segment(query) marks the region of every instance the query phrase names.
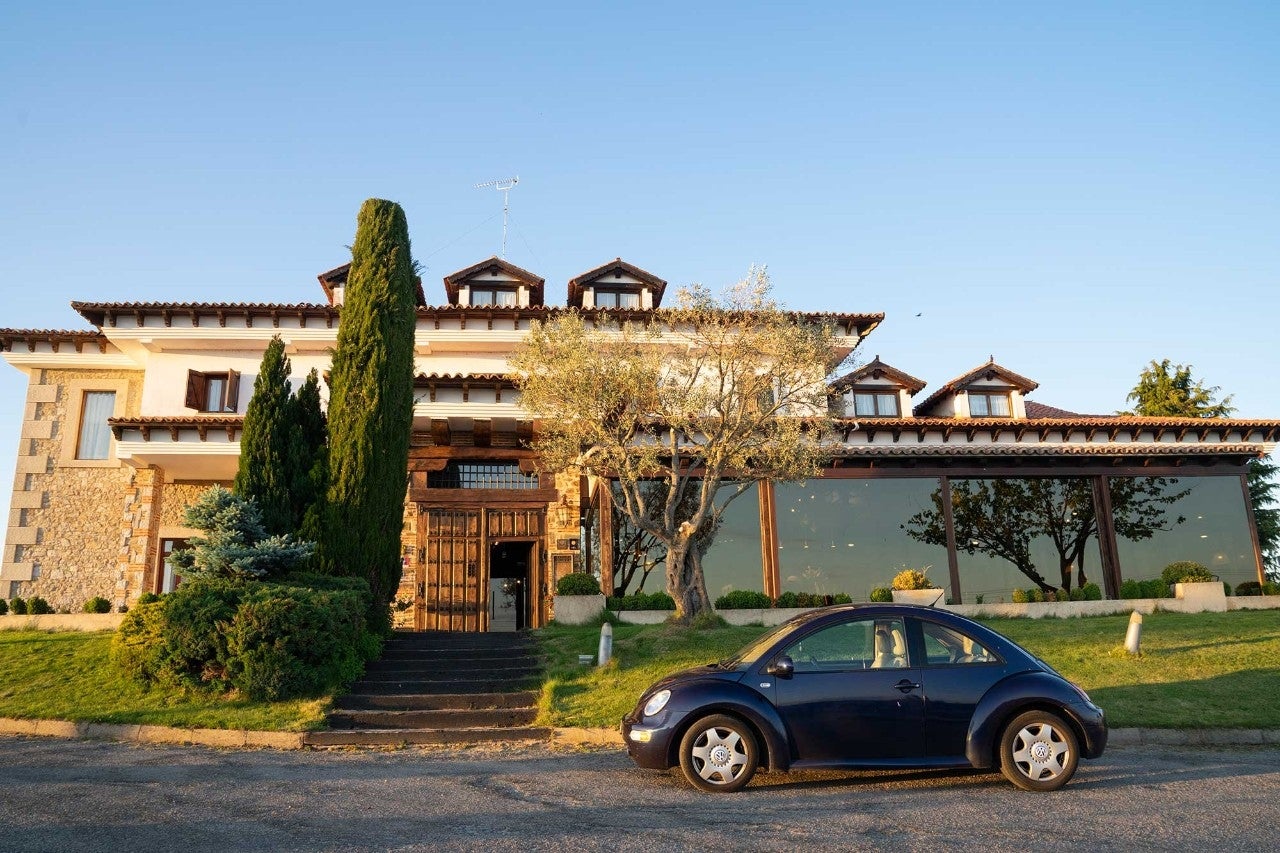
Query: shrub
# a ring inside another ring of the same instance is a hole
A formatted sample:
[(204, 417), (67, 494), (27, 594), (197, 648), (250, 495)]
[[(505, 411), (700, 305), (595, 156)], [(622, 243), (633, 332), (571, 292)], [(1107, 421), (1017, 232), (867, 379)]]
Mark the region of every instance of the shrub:
[(637, 592), (626, 596), (608, 596), (607, 601), (607, 609), (612, 610), (657, 610), (672, 611), (676, 610), (674, 599), (665, 592), (656, 592), (649, 594), (642, 592)]
[(1024, 604), (1029, 602), (1029, 598), (1026, 591), (1022, 589), (1014, 589), (1012, 592), (1011, 599), (1013, 603)]
[(1095, 601), (1102, 600), (1102, 591), (1098, 584), (1090, 582), (1084, 585), (1081, 589), (1083, 600), (1090, 601)]
[(106, 599), (99, 596), (95, 596), (86, 602), (83, 609), (84, 613), (95, 613), (102, 614), (111, 612), (111, 603)]
[(1207, 582), (1217, 580), (1216, 576), (1212, 575), (1207, 567), (1193, 561), (1177, 561), (1166, 566), (1161, 573), (1161, 582), (1167, 586), (1182, 582)]
[(575, 596), (600, 595), (601, 589), (598, 580), (591, 574), (583, 572), (572, 572), (561, 577), (557, 583), (556, 594), (563, 596)]
[(1280, 595), (1280, 583), (1269, 581), (1262, 584), (1262, 591), (1263, 595)]
[(43, 615), (52, 614), (54, 610), (43, 597), (34, 596), (27, 601), (27, 612), (32, 615)]
[(733, 590), (716, 599), (714, 607), (718, 610), (763, 609), (772, 607), (773, 600), (762, 592), (750, 590)]
[(152, 592), (146, 592), (139, 596), (137, 603), (138, 605), (157, 602), (161, 600), (161, 596)]
[(111, 660), (121, 672), (132, 680), (146, 685), (164, 679), (166, 648), (164, 633), (167, 622), (164, 604), (160, 602), (140, 603), (126, 614), (111, 641)]
[(1044, 603), (1046, 599), (1045, 591), (1038, 587), (1029, 590), (1027, 591), (1032, 602), (1037, 603)]
[(365, 601), (357, 592), (346, 590), (321, 590), (281, 584), (262, 584), (243, 598), (226, 633), (226, 668), (229, 682), (251, 699), (272, 701), (290, 697), (311, 695), (356, 679), (363, 669), (363, 657), (358, 640), (365, 627)]
[(6, 615), (8, 613), (9, 607), (8, 603), (5, 599), (0, 599), (0, 616)]
[(843, 593), (833, 594), (831, 601), (832, 605), (850, 604), (853, 602), (852, 598), (849, 594)]
[(895, 590), (910, 590), (931, 589), (938, 588), (927, 578), (926, 573), (930, 567), (927, 566), (923, 569), (905, 569), (894, 576), (891, 586)]
[(1234, 592), (1237, 597), (1250, 596), (1259, 596), (1263, 595), (1262, 584), (1256, 581), (1246, 581), (1237, 585)]
[(15, 615), (26, 615), (28, 611), (27, 602), (20, 597), (15, 597), (10, 602), (10, 610)]
[(876, 587), (871, 590), (870, 597), (870, 602), (892, 602), (892, 590), (888, 587)]

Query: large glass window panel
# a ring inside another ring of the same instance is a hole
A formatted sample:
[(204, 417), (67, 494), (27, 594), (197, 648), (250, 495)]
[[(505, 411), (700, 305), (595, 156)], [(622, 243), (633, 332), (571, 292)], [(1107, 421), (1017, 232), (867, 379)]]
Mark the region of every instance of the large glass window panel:
[[(759, 509), (758, 486), (752, 485), (726, 508), (720, 524), (702, 558), (704, 578), (711, 601), (732, 590), (764, 591), (764, 584)], [(640, 591), (653, 592), (665, 589), (665, 570), (666, 548), (652, 536), (637, 528), (622, 509), (625, 503), (620, 486), (614, 481), (612, 488), (614, 506), (613, 525), (613, 572), (614, 592), (619, 595)], [(651, 512), (660, 512), (665, 493), (665, 482), (654, 481), (643, 486)], [(722, 501), (729, 486), (723, 486), (719, 496)]]
[(1109, 481), (1116, 527), (1121, 576), (1125, 579), (1143, 580), (1157, 578), (1168, 563), (1187, 560), (1205, 565), (1215, 575), (1234, 586), (1241, 582), (1257, 580), (1257, 571), (1240, 478), (1231, 475), (1196, 477), (1112, 477)]
[(940, 587), (949, 587), (944, 535), (916, 537), (907, 532), (908, 522), (917, 515), (936, 511), (940, 485), (937, 478), (896, 478), (892, 479), (814, 479), (802, 484), (778, 484), (775, 488), (781, 586), (784, 591), (830, 594), (847, 593), (856, 600), (868, 600), (873, 587), (888, 585), (895, 574), (905, 568), (928, 569), (928, 577)]
[[(987, 604), (1011, 600), (1013, 589), (1046, 588), (1077, 588), (1087, 581), (1103, 585), (1091, 480), (1084, 477), (1039, 478), (952, 479), (952, 504), (960, 582), (965, 603), (975, 603), (980, 595)], [(935, 514), (914, 520), (908, 529), (919, 535), (937, 536), (941, 524)]]
[(76, 458), (83, 460), (100, 460), (107, 459), (109, 455), (111, 433), (107, 420), (113, 415), (115, 404), (115, 391), (87, 391), (84, 395), (77, 447)]

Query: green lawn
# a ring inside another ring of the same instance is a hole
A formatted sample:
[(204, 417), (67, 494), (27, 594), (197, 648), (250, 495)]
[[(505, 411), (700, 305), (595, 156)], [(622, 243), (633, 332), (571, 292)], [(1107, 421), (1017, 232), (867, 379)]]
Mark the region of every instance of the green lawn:
[[(1082, 687), (1105, 709), (1113, 727), (1194, 728), (1280, 728), (1280, 610), (1191, 615), (1162, 613), (1145, 616), (1141, 658), (1131, 658), (1121, 650), (1128, 622), (1127, 615), (1062, 620), (996, 619), (983, 621), (1032, 651)], [(763, 632), (762, 627), (723, 628), (700, 631), (664, 626), (616, 626), (614, 638), (615, 663), (603, 669), (577, 665), (577, 654), (595, 653), (600, 629), (553, 626), (538, 633), (550, 663), (542, 700), (542, 723), (560, 726), (617, 726), (623, 713), (631, 709), (644, 688), (661, 675), (678, 669), (723, 658)]]
[[(993, 619), (986, 622), (1034, 652), (1087, 690), (1108, 713), (1111, 726), (1168, 728), (1235, 727), (1280, 729), (1280, 610), (1189, 615), (1158, 613), (1145, 617), (1142, 657), (1132, 659), (1120, 650), (1129, 617), (1115, 616), (1065, 620)], [(185, 690), (154, 688), (149, 691), (119, 677), (108, 659), (110, 634), (0, 631), (0, 716), (191, 727), (299, 731), (321, 728), (330, 699), (268, 703), (228, 699)], [(549, 662), (541, 703), (540, 723), (558, 726), (616, 727), (644, 689), (658, 677), (678, 669), (724, 658), (764, 632), (761, 627), (728, 627), (700, 630), (668, 626), (615, 626), (613, 664), (602, 669), (577, 665), (577, 655), (596, 652), (599, 628), (551, 626), (536, 633)]]
[(80, 722), (143, 724), (204, 728), (303, 731), (321, 727), (330, 699), (289, 701), (272, 703), (228, 699), (186, 690), (155, 688), (148, 690), (120, 677), (109, 660), (110, 632), (93, 633), (17, 631), (0, 631), (0, 717), (70, 720)]

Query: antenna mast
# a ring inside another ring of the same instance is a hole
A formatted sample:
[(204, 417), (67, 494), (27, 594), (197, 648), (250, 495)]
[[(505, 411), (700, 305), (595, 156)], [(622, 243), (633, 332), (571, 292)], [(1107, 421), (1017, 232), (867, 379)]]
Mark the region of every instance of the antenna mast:
[(500, 179), (477, 184), (473, 188), (484, 188), (493, 187), (503, 193), (503, 229), (501, 257), (505, 259), (507, 235), (509, 204), (509, 192), (518, 182), (518, 176), (505, 179)]

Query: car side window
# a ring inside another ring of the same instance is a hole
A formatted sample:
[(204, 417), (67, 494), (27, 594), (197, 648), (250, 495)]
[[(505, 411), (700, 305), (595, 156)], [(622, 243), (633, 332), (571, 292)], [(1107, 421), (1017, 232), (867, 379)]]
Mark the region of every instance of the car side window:
[(862, 619), (839, 623), (820, 630), (803, 638), (785, 649), (784, 653), (792, 659), (796, 673), (892, 668), (905, 668), (908, 664), (904, 624), (901, 619), (881, 618), (877, 619)]
[(923, 622), (922, 626), (927, 663), (931, 665), (964, 665), (996, 662), (998, 659), (977, 641), (966, 635), (947, 627), (932, 622)]

